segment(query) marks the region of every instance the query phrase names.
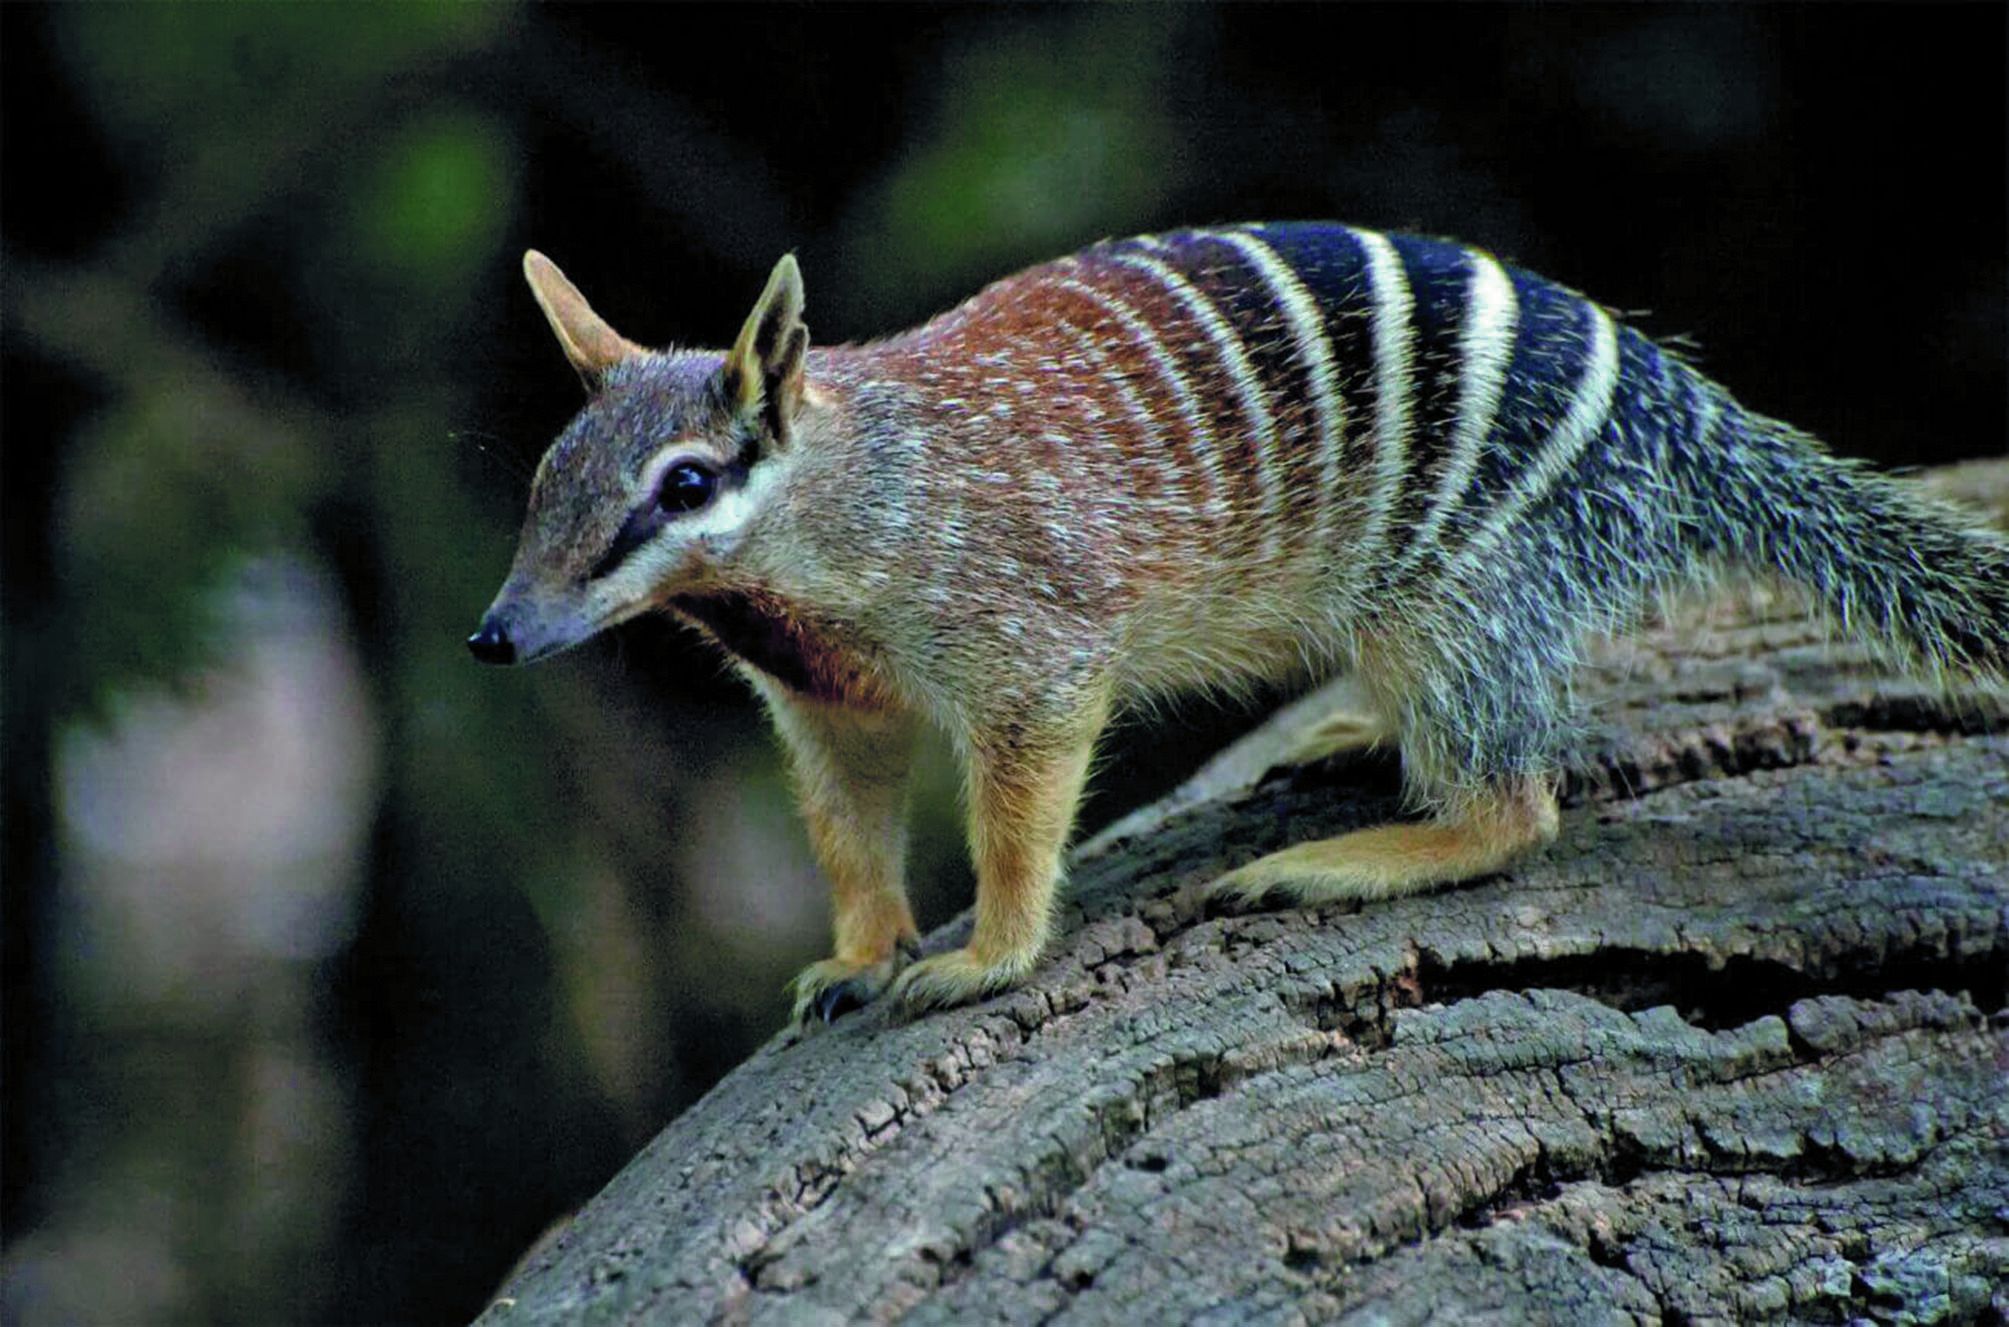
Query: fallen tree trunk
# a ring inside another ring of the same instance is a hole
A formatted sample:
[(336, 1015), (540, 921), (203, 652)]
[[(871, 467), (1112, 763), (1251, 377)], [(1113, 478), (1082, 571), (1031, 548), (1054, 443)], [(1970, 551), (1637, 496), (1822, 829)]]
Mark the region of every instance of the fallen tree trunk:
[[(1078, 851), (1061, 939), (1026, 988), (979, 1006), (900, 1025), (880, 1009), (770, 1043), (659, 1137), (507, 1285), (483, 1322), (635, 1321), (1228, 1322), (1345, 1318), (1980, 1320), (2009, 1314), (2009, 705), (1977, 694), (1950, 711), (1841, 646), (1789, 606), (1752, 592), (1610, 647), (1581, 682), (1598, 727), (1568, 785), (1561, 840), (1504, 878), (1372, 906), (1211, 917), (1194, 900), (1197, 885), (1270, 848), (1393, 815), (1395, 765), (1382, 758), (1276, 765), (1314, 696), (1251, 736), (1180, 793), (1102, 834)], [(2009, 462), (1941, 474), (1968, 498), (2009, 511)], [(961, 942), (967, 918), (932, 938), (930, 949)]]

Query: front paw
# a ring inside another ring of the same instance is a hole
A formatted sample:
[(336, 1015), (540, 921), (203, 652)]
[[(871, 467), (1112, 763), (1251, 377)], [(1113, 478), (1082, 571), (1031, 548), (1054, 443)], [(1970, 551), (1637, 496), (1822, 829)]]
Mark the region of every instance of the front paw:
[(799, 1025), (818, 1020), (828, 1025), (846, 1013), (865, 1007), (882, 994), (915, 952), (911, 943), (902, 943), (887, 959), (869, 964), (849, 962), (835, 958), (819, 961), (802, 970), (791, 982), (794, 998), (793, 1018)]
[(1037, 954), (1018, 955), (987, 963), (977, 958), (968, 947), (925, 958), (905, 970), (894, 983), (893, 996), (909, 1013), (957, 1006), (990, 996), (1013, 986), (1031, 970), (1037, 958)]

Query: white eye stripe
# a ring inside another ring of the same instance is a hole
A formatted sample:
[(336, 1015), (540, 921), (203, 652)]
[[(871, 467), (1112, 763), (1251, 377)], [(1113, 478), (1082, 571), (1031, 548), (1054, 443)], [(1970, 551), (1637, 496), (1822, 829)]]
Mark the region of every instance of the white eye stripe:
[(737, 534), (766, 504), (788, 470), (792, 455), (784, 453), (748, 468), (744, 482), (724, 489), (705, 507), (668, 517), (599, 581), (595, 590), (610, 603), (641, 601), (657, 594), (657, 586), (676, 572), (691, 544)]
[(722, 487), (707, 506), (678, 517), (664, 528), (696, 537), (714, 536), (733, 532), (743, 525), (765, 504), (788, 468), (791, 454), (785, 453), (765, 460), (746, 469), (744, 481)]
[[(697, 440), (684, 437), (662, 447), (641, 466), (630, 494), (627, 519), (589, 578), (604, 583), (628, 583), (635, 594), (647, 591), (647, 577), (636, 583), (636, 570), (663, 561), (663, 550), (681, 550), (691, 542), (733, 533), (755, 513), (785, 466), (786, 456), (768, 458), (756, 464), (720, 457)], [(692, 465), (713, 477), (713, 485), (701, 501), (687, 507), (662, 504), (662, 489), (677, 466)], [(668, 572), (668, 564), (650, 571), (650, 575)]]

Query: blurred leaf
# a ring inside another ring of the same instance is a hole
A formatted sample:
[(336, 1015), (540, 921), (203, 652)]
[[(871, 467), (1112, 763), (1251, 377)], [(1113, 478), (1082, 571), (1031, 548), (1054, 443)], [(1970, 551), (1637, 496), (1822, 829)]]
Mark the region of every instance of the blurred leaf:
[(402, 128), (388, 143), (357, 190), (352, 224), (358, 241), (355, 260), (388, 270), (401, 282), (429, 294), (464, 285), (492, 259), (516, 193), (512, 146), (499, 127), (482, 115), (449, 111), (432, 115)]
[(1042, 24), (1016, 27), (1000, 39), (973, 44), (953, 59), (941, 82), (942, 102), (927, 128), (888, 177), (855, 228), (864, 259), (859, 272), (876, 292), (912, 291), (917, 265), (944, 285), (964, 283), (1044, 252), (1065, 250), (1145, 213), (1184, 183), (1185, 163), (1166, 102), (1179, 29), (1188, 20), (1179, 8), (1098, 8), (1063, 12)]
[(318, 483), (305, 446), (224, 394), (186, 392), (164, 383), (155, 390), (126, 399), (81, 430), (65, 484), (57, 545), (69, 598), (89, 608), (75, 615), (75, 666), (68, 680), (80, 701), (98, 704), (112, 688), (145, 679), (172, 681), (205, 659), (215, 621), (216, 591), (240, 562), (304, 537), (301, 515)]
[(67, 48), (108, 129), (130, 140), (179, 144), (189, 133), (227, 134), (255, 127), (279, 105), (310, 107), (348, 89), (380, 81), (386, 70), (434, 50), (470, 49), (506, 26), (511, 7), (422, 0), (360, 9), (344, 5), (222, 3), (76, 6), (67, 11)]

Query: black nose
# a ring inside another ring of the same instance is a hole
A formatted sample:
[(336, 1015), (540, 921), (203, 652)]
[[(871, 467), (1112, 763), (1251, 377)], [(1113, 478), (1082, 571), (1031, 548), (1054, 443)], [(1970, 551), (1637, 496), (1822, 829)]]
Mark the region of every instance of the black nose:
[(516, 652), (514, 644), (501, 624), (493, 620), (484, 620), (476, 632), (467, 639), (468, 648), (476, 659), (486, 664), (507, 665), (515, 662)]

